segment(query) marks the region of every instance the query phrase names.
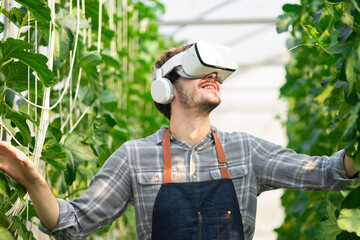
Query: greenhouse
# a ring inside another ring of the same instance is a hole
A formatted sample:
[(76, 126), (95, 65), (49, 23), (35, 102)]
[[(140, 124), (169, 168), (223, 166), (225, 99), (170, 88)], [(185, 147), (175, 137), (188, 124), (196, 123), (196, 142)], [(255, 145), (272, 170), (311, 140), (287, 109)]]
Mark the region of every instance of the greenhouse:
[(0, 186), (0, 240), (94, 239), (170, 239), (309, 240), (360, 240), (360, 150), (360, 0), (286, 0), (277, 1), (225, 0), (193, 1), (149, 0), (2, 0), (0, 15)]

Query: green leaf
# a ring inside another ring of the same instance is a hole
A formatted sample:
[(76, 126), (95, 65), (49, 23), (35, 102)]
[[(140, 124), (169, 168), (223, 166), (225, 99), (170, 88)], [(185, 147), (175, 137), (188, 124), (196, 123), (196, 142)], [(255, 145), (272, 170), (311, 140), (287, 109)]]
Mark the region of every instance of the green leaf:
[(70, 134), (65, 140), (65, 142), (63, 148), (70, 151), (77, 161), (96, 161), (97, 158), (92, 149), (91, 146), (82, 142), (82, 137), (76, 134)]
[(4, 126), (8, 129), (13, 136), (17, 135), (16, 134), (16, 130), (12, 127), (11, 122), (11, 120), (9, 119), (2, 119), (2, 122)]
[(1, 211), (0, 212), (0, 227), (8, 228), (9, 224), (8, 219), (3, 211), (5, 211), (5, 209)]
[(355, 189), (352, 189), (345, 197), (342, 201), (340, 207), (342, 209), (344, 208), (349, 209), (360, 208), (360, 186)]
[(70, 51), (72, 47), (74, 37), (70, 30), (61, 26), (57, 24), (56, 25), (55, 38), (55, 42), (60, 43), (55, 45), (54, 50), (54, 67), (59, 68), (61, 67), (61, 63), (65, 61), (66, 57), (70, 54)]
[(287, 32), (290, 25), (292, 21), (292, 19), (289, 15), (285, 14), (283, 15), (281, 15), (277, 18), (279, 19), (276, 24), (276, 29), (278, 33)]
[(353, 32), (353, 29), (345, 24), (340, 23), (335, 26), (336, 28), (336, 32), (340, 33), (339, 34), (337, 38), (340, 43), (345, 43), (346, 41)]
[(336, 218), (334, 213), (336, 209), (330, 202), (327, 207), (327, 216), (325, 216), (319, 224), (319, 226), (317, 230), (316, 239), (319, 240), (336, 240), (336, 236), (342, 231), (338, 226)]
[(47, 61), (48, 61), (47, 57), (41, 54), (28, 52), (27, 49), (33, 48), (33, 45), (29, 43), (22, 40), (7, 38), (5, 43), (0, 41), (0, 49), (2, 54), (0, 62), (3, 68), (3, 63), (9, 59), (14, 58), (19, 60), (28, 66), (37, 73), (38, 77), (43, 83), (46, 87), (50, 87), (54, 80), (54, 75), (52, 71), (50, 71), (47, 65)]
[(105, 90), (101, 91), (98, 97), (98, 100), (102, 103), (106, 103), (113, 102), (117, 101), (117, 99), (113, 92), (112, 92), (108, 90)]
[(0, 22), (0, 33), (2, 33), (4, 29), (4, 23), (2, 22)]
[[(77, 31), (76, 30), (77, 24), (77, 17), (73, 15), (67, 15), (56, 19), (58, 24), (69, 29), (73, 32)], [(84, 18), (80, 18), (79, 28), (82, 29), (86, 28), (85, 29), (90, 27), (90, 24)]]
[(353, 55), (351, 55), (347, 58), (345, 71), (346, 77), (346, 79), (348, 83), (349, 87), (349, 92), (352, 92), (356, 79), (356, 74), (354, 69), (355, 63), (355, 59)]
[(95, 52), (87, 52), (81, 56), (79, 61), (78, 64), (79, 67), (82, 67), (84, 76), (87, 80), (88, 84), (90, 87), (90, 91), (91, 97), (96, 98), (96, 96), (98, 92), (101, 88), (101, 81), (99, 81), (99, 72), (97, 71), (97, 67), (101, 62), (101, 58), (100, 54), (94, 51)]
[(14, 0), (19, 3), (28, 9), (35, 18), (37, 21), (44, 22), (50, 22), (51, 20), (51, 13), (50, 9), (43, 1), (35, 0)]
[(301, 12), (302, 8), (302, 6), (295, 4), (284, 4), (282, 8), (284, 12), (289, 13), (299, 14)]
[(112, 129), (111, 130), (109, 133), (113, 139), (115, 143), (119, 146), (129, 139), (130, 137), (129, 131), (126, 129), (116, 127)]
[(58, 170), (65, 170), (66, 166), (67, 159), (67, 155), (64, 151), (63, 153), (62, 146), (49, 140), (47, 141), (46, 141), (43, 147), (41, 159), (43, 160), (54, 167)]
[(357, 126), (356, 118), (353, 118), (350, 122), (343, 134), (341, 138), (344, 141), (349, 141), (354, 140), (356, 136)]
[(24, 205), (26, 204), (23, 198), (24, 198), (24, 197), (27, 192), (27, 190), (22, 185), (12, 178), (10, 178), (10, 181), (9, 181), (12, 188), (15, 190), (16, 194), (20, 199)]
[(360, 238), (355, 234), (357, 233), (350, 233), (346, 231), (342, 231), (336, 238), (336, 240), (359, 240)]
[(81, 162), (86, 161), (96, 161), (97, 158), (92, 149), (90, 146), (82, 142), (82, 137), (76, 134), (70, 134), (65, 140), (65, 142), (63, 148), (64, 150), (67, 154), (67, 161), (66, 170), (64, 174), (65, 178), (65, 181), (67, 185), (71, 185), (72, 183), (76, 178), (76, 172), (78, 167)]
[(9, 11), (5, 10), (7, 9), (2, 9), (2, 13), (13, 23), (19, 28), (23, 26), (24, 22), (24, 17), (25, 19), (26, 14), (22, 9), (14, 7)]
[(10, 188), (9, 188), (7, 179), (0, 171), (0, 195), (5, 195), (3, 196), (9, 197), (10, 195)]
[(349, 232), (355, 232), (360, 238), (360, 209), (342, 209), (340, 212), (340, 213), (339, 217), (337, 221), (340, 228)]
[[(24, 91), (28, 90), (28, 77), (31, 77), (29, 78), (30, 84), (30, 89), (31, 99), (35, 99), (35, 78), (31, 71), (30, 70), (30, 75), (27, 74), (29, 74), (28, 70), (28, 66), (23, 63), (18, 61), (19, 62), (13, 62), (5, 65), (2, 70), (4, 74), (7, 85), (10, 88), (15, 88), (20, 91)], [(41, 98), (43, 97), (43, 85), (41, 81), (37, 81), (37, 96)]]
[(341, 17), (341, 21), (345, 24), (352, 28), (353, 28), (354, 20), (354, 18), (351, 13), (351, 9), (349, 6), (343, 13)]
[(13, 240), (13, 238), (11, 234), (6, 228), (2, 227), (0, 227), (0, 239), (3, 240)]
[(116, 69), (120, 69), (120, 61), (115, 57), (110, 56), (103, 53), (101, 53), (101, 57), (104, 63), (109, 67), (114, 67)]
[(92, 51), (94, 52), (87, 52), (82, 55), (78, 63), (79, 66), (83, 68), (87, 68), (89, 65), (92, 66), (96, 66), (100, 64), (101, 62), (101, 56), (98, 52)]
[(29, 120), (35, 123), (30, 117), (30, 116), (22, 112), (19, 112), (12, 109), (6, 104), (5, 103), (1, 103), (3, 104), (3, 108), (5, 108), (5, 113), (4, 117), (11, 120), (19, 129), (21, 134), (23, 138), (22, 141), (23, 139), (22, 145), (27, 146), (31, 141), (32, 140), (30, 130), (26, 122), (26, 120)]

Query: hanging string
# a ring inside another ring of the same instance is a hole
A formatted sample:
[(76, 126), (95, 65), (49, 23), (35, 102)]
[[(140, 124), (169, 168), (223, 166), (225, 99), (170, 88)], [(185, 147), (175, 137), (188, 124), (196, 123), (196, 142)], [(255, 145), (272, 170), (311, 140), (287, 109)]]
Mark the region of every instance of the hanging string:
[[(68, 115), (65, 121), (61, 125), (61, 131), (63, 132), (64, 129), (69, 120), (71, 120), (72, 113), (75, 107), (76, 101), (77, 101), (78, 95), (80, 84), (81, 77), (82, 71), (82, 67), (81, 69), (80, 67), (79, 72), (77, 83), (74, 99), (74, 101), (70, 106), (70, 110)], [(72, 128), (72, 123), (70, 125)]]
[[(64, 123), (61, 123), (61, 131), (63, 132), (64, 129), (69, 120), (72, 120), (72, 113), (75, 107), (78, 97), (79, 90), (80, 86), (80, 82), (82, 73), (82, 68), (79, 69), (79, 70), (75, 94), (72, 104), (70, 106), (70, 110), (68, 115)], [(83, 40), (82, 42), (85, 47), (86, 43), (86, 29), (84, 29), (83, 32)], [(82, 0), (82, 13), (84, 17), (85, 15), (85, 2), (86, 1)], [(70, 123), (70, 128), (72, 128), (73, 123)], [(78, 7), (77, 11), (79, 8), (79, 6), (76, 7)], [(70, 92), (72, 92), (71, 90)]]
[[(38, 36), (37, 32), (38, 34), (37, 24), (37, 20), (35, 20), (35, 44), (34, 42), (35, 49), (35, 53), (38, 53)], [(34, 78), (35, 82), (35, 105), (37, 105), (38, 95), (37, 89), (38, 77), (36, 73), (35, 75), (35, 80)], [(35, 114), (35, 121), (37, 121), (37, 109), (36, 107), (34, 108)], [(37, 131), (37, 127), (34, 123), (35, 129), (35, 131)]]
[(102, 0), (99, 0), (99, 14), (98, 29), (98, 36), (97, 49), (98, 53), (100, 53), (101, 43), (101, 39), (102, 23)]
[[(30, 101), (31, 90), (30, 75), (30, 68), (28, 65), (28, 100)], [(30, 11), (28, 11), (28, 20), (27, 25), (28, 23), (28, 43), (30, 43), (31, 32), (30, 19)], [(28, 223), (29, 219), (28, 211), (29, 209), (29, 204), (27, 199), (26, 204), (26, 223)], [(30, 105), (28, 105), (28, 115), (30, 115)], [(15, 137), (14, 140), (16, 141)], [(29, 50), (30, 52), (30, 49)], [(30, 146), (30, 143), (29, 144)], [(29, 146), (28, 147), (29, 149)]]
[[(30, 68), (28, 65), (28, 99), (30, 102), (30, 97), (31, 93), (30, 88)], [(27, 22), (28, 26), (28, 43), (30, 43), (31, 32), (30, 29), (30, 11), (28, 11), (28, 24)], [(28, 115), (30, 115), (30, 105), (28, 105)], [(30, 52), (30, 49), (29, 50)]]

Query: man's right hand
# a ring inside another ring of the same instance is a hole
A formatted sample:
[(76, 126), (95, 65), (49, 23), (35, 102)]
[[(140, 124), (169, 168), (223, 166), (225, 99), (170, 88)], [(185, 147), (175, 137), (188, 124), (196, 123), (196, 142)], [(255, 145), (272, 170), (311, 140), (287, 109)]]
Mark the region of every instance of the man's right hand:
[(26, 188), (41, 221), (51, 231), (57, 224), (59, 216), (59, 205), (56, 199), (46, 181), (37, 170), (34, 163), (20, 150), (8, 143), (0, 140), (0, 169), (7, 173), (11, 177), (17, 181)]
[(32, 187), (45, 180), (37, 170), (34, 163), (20, 150), (8, 143), (4, 141), (0, 141), (0, 169), (7, 173), (10, 176), (17, 181), (27, 189)]

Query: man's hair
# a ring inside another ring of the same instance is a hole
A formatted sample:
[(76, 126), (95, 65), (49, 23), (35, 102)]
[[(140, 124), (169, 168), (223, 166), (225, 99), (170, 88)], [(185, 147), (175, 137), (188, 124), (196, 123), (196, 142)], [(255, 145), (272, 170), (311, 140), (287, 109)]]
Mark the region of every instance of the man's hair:
[[(158, 69), (166, 62), (172, 57), (181, 52), (183, 52), (190, 48), (193, 45), (187, 45), (187, 44), (180, 47), (167, 50), (162, 53), (156, 61), (155, 64), (155, 68)], [(154, 101), (154, 103), (156, 107), (166, 118), (170, 120), (171, 110), (170, 102), (169, 104), (161, 104)], [(173, 70), (164, 77), (169, 79), (173, 85), (175, 82), (179, 77), (180, 76), (176, 73), (177, 72)]]

